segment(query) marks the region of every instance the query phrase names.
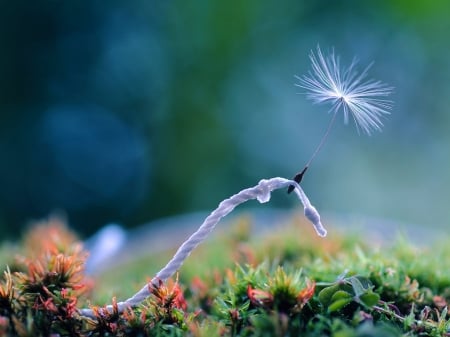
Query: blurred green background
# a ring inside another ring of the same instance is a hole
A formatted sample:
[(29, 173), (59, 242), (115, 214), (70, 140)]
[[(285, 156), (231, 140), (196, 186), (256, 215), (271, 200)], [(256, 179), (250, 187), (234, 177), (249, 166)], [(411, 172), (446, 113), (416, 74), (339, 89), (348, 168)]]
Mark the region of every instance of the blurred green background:
[[(430, 226), (447, 226), (449, 222), (450, 176), (450, 132), (450, 1), (444, 0), (432, 2), (405, 0), (363, 1), (278, 1), (270, 0), (222, 1), (0, 1), (0, 237), (7, 238), (17, 234), (29, 220), (43, 217), (56, 210), (65, 210), (73, 227), (87, 236), (105, 223), (114, 221), (132, 227), (160, 217), (200, 210), (211, 210), (224, 198), (265, 178), (276, 176), (292, 177), (308, 159), (323, 134), (330, 116), (325, 106), (314, 106), (296, 89), (294, 76), (309, 71), (308, 53), (319, 44), (324, 51), (334, 47), (346, 65), (356, 56), (362, 68), (374, 61), (369, 75), (395, 87), (393, 111), (382, 132), (370, 136), (358, 135), (353, 125), (336, 124), (327, 143), (305, 178), (303, 185), (318, 210), (340, 214), (356, 214)], [(292, 208), (298, 201), (279, 193), (270, 206)]]

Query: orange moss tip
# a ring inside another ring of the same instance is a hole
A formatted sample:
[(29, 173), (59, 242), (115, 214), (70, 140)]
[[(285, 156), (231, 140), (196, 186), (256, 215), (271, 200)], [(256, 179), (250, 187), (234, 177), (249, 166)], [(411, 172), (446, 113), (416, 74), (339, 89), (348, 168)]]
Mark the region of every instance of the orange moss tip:
[(443, 296), (439, 296), (435, 295), (437, 296), (433, 296), (433, 302), (436, 307), (440, 310), (441, 310), (447, 307), (447, 309), (449, 305), (446, 300)]
[(31, 255), (46, 253), (56, 254), (59, 253), (65, 253), (74, 254), (73, 250), (78, 251), (82, 250), (79, 243), (76, 235), (68, 229), (65, 219), (61, 216), (54, 215), (44, 220), (31, 223), (30, 228), (24, 239), (24, 245)]
[(107, 308), (107, 306), (99, 307), (101, 306), (93, 306), (92, 309), (93, 312), (95, 317), (100, 321), (109, 321), (118, 317), (119, 317), (119, 311), (116, 297), (113, 297), (111, 302), (112, 310), (112, 311)]
[[(228, 267), (225, 271), (225, 273), (229, 283), (232, 285), (236, 284), (237, 283), (237, 279), (235, 273), (229, 268)], [(221, 284), (219, 283), (218, 283), (216, 284)]]
[(260, 262), (258, 258), (257, 258), (253, 248), (248, 244), (246, 243), (238, 243), (233, 251), (233, 258), (232, 256), (233, 261), (238, 261), (242, 264), (246, 264), (251, 266), (255, 266)]
[(195, 294), (200, 297), (204, 297), (207, 295), (209, 288), (205, 281), (203, 281), (200, 277), (196, 276), (194, 276), (191, 282), (190, 287), (191, 292)]
[(306, 287), (299, 292), (296, 298), (297, 300), (297, 304), (300, 308), (301, 309), (313, 296), (315, 292), (315, 288), (316, 284), (315, 282), (308, 279), (306, 281)]
[(273, 304), (274, 300), (274, 299), (273, 295), (269, 292), (258, 289), (255, 289), (249, 284), (247, 288), (247, 295), (253, 305), (256, 306), (267, 308), (271, 308)]
[(4, 271), (4, 279), (2, 283), (0, 283), (0, 301), (6, 301), (11, 302), (14, 297), (14, 291), (12, 275), (8, 266), (6, 271)]
[(104, 307), (94, 306), (91, 307), (93, 313), (95, 317), (95, 320), (89, 320), (88, 323), (93, 327), (92, 330), (94, 332), (99, 332), (103, 334), (106, 332), (111, 333), (116, 333), (118, 329), (118, 323), (117, 323), (119, 316), (119, 312), (116, 298), (114, 296), (112, 299), (112, 311), (105, 306)]
[[(269, 291), (265, 291), (260, 289), (255, 289), (249, 284), (247, 287), (247, 295), (252, 305), (257, 307), (261, 307), (266, 309), (270, 309), (273, 307), (275, 300), (274, 294)], [(315, 292), (315, 282), (308, 280), (307, 281), (306, 287), (299, 292), (296, 297), (296, 304), (292, 309), (295, 311), (301, 310), (304, 306), (313, 296)]]
[(48, 219), (36, 223), (29, 231), (25, 237), (26, 255), (17, 257), (18, 263), (24, 267), (23, 272), (14, 273), (18, 283), (25, 293), (39, 291), (43, 287), (51, 285), (52, 293), (65, 289), (69, 289), (76, 292), (71, 295), (79, 296), (88, 290), (93, 285), (85, 276), (84, 272), (85, 264), (88, 254), (72, 232), (68, 230), (64, 220), (60, 217), (53, 216)]
[(156, 285), (151, 282), (149, 284), (149, 289), (150, 293), (154, 295), (156, 299), (156, 305), (169, 308), (173, 308), (180, 309), (186, 311), (187, 307), (187, 303), (184, 297), (183, 292), (178, 282), (178, 280), (174, 281), (171, 279), (169, 279), (166, 286), (162, 281), (163, 280), (158, 280), (158, 285)]
[(43, 296), (39, 296), (32, 308), (35, 310), (46, 311), (46, 312), (57, 313), (58, 309), (54, 302), (53, 298), (49, 297), (45, 300)]

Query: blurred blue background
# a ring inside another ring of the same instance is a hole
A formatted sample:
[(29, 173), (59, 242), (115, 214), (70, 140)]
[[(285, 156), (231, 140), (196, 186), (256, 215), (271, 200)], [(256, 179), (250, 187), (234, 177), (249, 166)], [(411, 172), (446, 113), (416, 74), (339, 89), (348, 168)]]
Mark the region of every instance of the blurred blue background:
[[(64, 210), (73, 226), (86, 236), (112, 220), (132, 227), (160, 217), (200, 210), (211, 210), (224, 198), (271, 175), (291, 177), (304, 165), (322, 136), (330, 117), (325, 106), (314, 106), (296, 89), (294, 76), (309, 71), (308, 53), (319, 44), (325, 51), (333, 47), (347, 66), (356, 55), (362, 68), (374, 61), (369, 76), (395, 86), (395, 106), (382, 131), (371, 136), (359, 135), (353, 125), (336, 124), (327, 143), (304, 179), (303, 186), (318, 210), (342, 214), (357, 214), (431, 226), (447, 226), (449, 222), (450, 178), (450, 132), (450, 2), (443, 0), (430, 2), (405, 0), (364, 1), (276, 1), (272, 0), (222, 1), (47, 1), (2, 1), (0, 16), (0, 227), (3, 239), (17, 234), (29, 220), (43, 217), (56, 210)], [(292, 208), (298, 201), (281, 193), (273, 199), (272, 206)]]

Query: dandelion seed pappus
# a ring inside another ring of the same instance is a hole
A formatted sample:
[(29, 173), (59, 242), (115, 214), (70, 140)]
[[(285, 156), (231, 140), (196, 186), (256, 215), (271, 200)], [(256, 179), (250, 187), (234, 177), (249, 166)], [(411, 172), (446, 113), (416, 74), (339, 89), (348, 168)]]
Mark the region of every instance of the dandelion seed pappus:
[[(394, 102), (384, 98), (392, 94), (393, 88), (379, 81), (366, 78), (370, 65), (361, 72), (356, 71), (357, 62), (355, 58), (350, 66), (341, 68), (340, 59), (333, 50), (325, 57), (318, 45), (316, 53), (310, 52), (311, 69), (307, 75), (296, 76), (299, 82), (294, 85), (305, 90), (306, 97), (316, 104), (328, 103), (332, 105), (329, 111), (333, 115), (319, 144), (302, 170), (294, 176), (293, 180), (299, 183), (302, 179), (305, 172), (321, 149), (328, 137), (339, 111), (343, 112), (345, 125), (351, 115), (358, 132), (362, 131), (368, 135), (374, 130), (380, 131), (383, 125), (382, 118), (389, 114)], [(288, 193), (293, 192), (294, 186), (288, 187)]]

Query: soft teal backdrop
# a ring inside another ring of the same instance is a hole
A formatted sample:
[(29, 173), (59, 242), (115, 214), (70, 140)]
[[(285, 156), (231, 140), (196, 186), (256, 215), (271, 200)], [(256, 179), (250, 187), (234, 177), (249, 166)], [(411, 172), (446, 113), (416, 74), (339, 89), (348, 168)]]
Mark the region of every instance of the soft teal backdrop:
[[(402, 0), (366, 1), (273, 1), (269, 0), (225, 1), (2, 1), (0, 13), (0, 221), (1, 237), (13, 236), (31, 219), (43, 217), (55, 210), (64, 210), (73, 226), (86, 235), (107, 222), (116, 221), (131, 227), (164, 216), (199, 210), (211, 210), (224, 198), (268, 176), (292, 176), (305, 163), (325, 130), (329, 117), (326, 106), (312, 106), (294, 85), (294, 75), (301, 75), (309, 69), (308, 52), (319, 44), (326, 51), (333, 46), (344, 64), (349, 64), (354, 56), (358, 57), (362, 68), (373, 61), (370, 76), (395, 86), (394, 108), (382, 132), (372, 136), (358, 135), (353, 125), (336, 124), (329, 140), (306, 176), (303, 185), (318, 209), (341, 214), (357, 214), (431, 226), (448, 226), (450, 190), (450, 39), (450, 2)], [(295, 200), (279, 192), (271, 205), (278, 207), (293, 207)]]

